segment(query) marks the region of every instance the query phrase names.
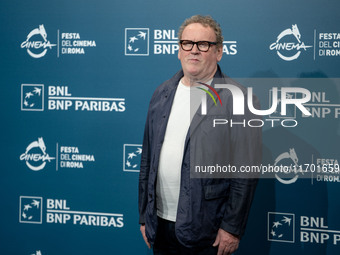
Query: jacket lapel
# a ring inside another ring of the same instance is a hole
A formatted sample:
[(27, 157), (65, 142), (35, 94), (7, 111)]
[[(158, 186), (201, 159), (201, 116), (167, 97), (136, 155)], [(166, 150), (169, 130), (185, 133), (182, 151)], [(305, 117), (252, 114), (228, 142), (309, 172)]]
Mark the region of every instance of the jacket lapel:
[[(201, 112), (201, 104), (200, 106), (193, 117), (192, 121), (189, 128), (187, 136), (186, 135), (185, 148), (186, 148), (190, 139), (190, 135), (193, 134), (202, 121), (208, 116), (209, 116), (209, 110), (214, 106), (214, 102), (211, 100), (207, 100), (207, 113), (206, 115), (202, 115)], [(215, 87), (216, 78), (217, 79), (224, 78), (224, 76), (221, 71), (220, 67), (218, 66), (217, 70), (214, 76), (211, 86)], [(219, 92), (219, 90), (215, 90), (218, 92)]]

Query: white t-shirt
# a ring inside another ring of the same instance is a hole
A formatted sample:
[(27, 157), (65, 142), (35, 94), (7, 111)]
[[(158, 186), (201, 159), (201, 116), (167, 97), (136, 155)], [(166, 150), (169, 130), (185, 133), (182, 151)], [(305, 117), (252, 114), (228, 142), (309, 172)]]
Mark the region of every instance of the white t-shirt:
[(156, 189), (157, 215), (162, 218), (171, 221), (176, 221), (177, 210), (179, 197), (181, 171), (183, 156), (185, 142), (192, 117), (197, 110), (201, 102), (201, 97), (204, 92), (196, 87), (192, 87), (186, 86), (180, 81), (176, 91), (169, 118), (161, 151), (160, 156)]

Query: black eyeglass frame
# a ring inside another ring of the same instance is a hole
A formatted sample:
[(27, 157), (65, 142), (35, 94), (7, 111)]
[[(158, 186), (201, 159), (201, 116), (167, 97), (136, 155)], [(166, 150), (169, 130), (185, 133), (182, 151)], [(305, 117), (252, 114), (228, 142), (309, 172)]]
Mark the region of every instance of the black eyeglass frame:
[[(198, 50), (202, 52), (206, 52), (209, 51), (211, 45), (217, 45), (217, 42), (203, 41), (199, 41), (195, 42), (190, 40), (180, 40), (179, 42), (181, 46), (181, 48), (185, 51), (191, 51), (196, 43)], [(191, 48), (186, 50), (186, 49), (183, 48), (183, 42), (189, 42), (193, 45), (192, 46)], [(206, 50), (201, 50), (199, 46), (200, 43), (208, 43), (208, 49)]]

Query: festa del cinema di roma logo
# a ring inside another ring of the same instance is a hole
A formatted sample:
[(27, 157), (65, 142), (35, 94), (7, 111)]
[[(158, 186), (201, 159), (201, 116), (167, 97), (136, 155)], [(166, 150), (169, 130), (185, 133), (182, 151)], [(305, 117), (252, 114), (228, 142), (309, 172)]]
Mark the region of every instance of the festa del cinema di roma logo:
[(286, 61), (290, 61), (295, 60), (300, 56), (302, 50), (306, 51), (309, 47), (310, 48), (314, 46), (306, 46), (304, 42), (302, 41), (301, 40), (301, 35), (297, 25), (295, 24), (290, 28), (286, 29), (279, 34), (276, 41), (269, 46), (270, 50), (276, 50), (278, 56), (282, 59)]
[(77, 146), (71, 146), (59, 145), (59, 143), (56, 143), (56, 152), (55, 157), (50, 157), (46, 151), (46, 147), (44, 141), (41, 136), (37, 141), (34, 141), (29, 144), (26, 149), (25, 152), (20, 155), (20, 160), (25, 162), (28, 168), (33, 171), (38, 171), (43, 170), (48, 162), (55, 160), (56, 172), (61, 168), (75, 168), (82, 169), (87, 165), (95, 162), (95, 156), (92, 154), (82, 154)]
[(21, 154), (20, 159), (21, 160), (26, 162), (27, 167), (33, 171), (39, 171), (43, 169), (44, 169), (45, 165), (46, 165), (47, 161), (50, 162), (55, 159), (54, 157), (50, 157), (48, 153), (46, 151), (46, 147), (43, 138), (38, 138), (38, 141), (34, 141), (29, 144), (26, 149), (25, 153)]
[(303, 172), (298, 170), (297, 171), (298, 165), (298, 158), (294, 148), (290, 148), (288, 152), (281, 153), (275, 160), (274, 165), (275, 166), (279, 165), (279, 162), (283, 160), (291, 160), (292, 164), (295, 166), (294, 171), (291, 166), (290, 169), (289, 173), (293, 173), (293, 176), (291, 176), (287, 179), (288, 178), (284, 178), (277, 173), (275, 175), (276, 178), (280, 183), (285, 184), (291, 184), (296, 182), (299, 176), (298, 174), (300, 171), (303, 175)]
[(79, 33), (71, 32), (60, 32), (59, 28), (57, 31), (57, 44), (52, 44), (47, 38), (47, 33), (45, 28), (43, 24), (34, 29), (27, 35), (26, 40), (21, 43), (21, 48), (26, 50), (31, 57), (36, 59), (44, 57), (47, 54), (48, 50), (52, 50), (52, 47), (57, 47), (57, 56), (59, 59), (60, 54), (65, 55), (82, 55), (86, 54), (86, 48), (94, 48), (97, 46), (95, 40), (83, 40)]
[(27, 37), (25, 41), (21, 43), (21, 48), (26, 48), (27, 52), (31, 57), (36, 58), (40, 58), (46, 55), (48, 49), (51, 49), (57, 45), (55, 44), (51, 44), (47, 39), (47, 34), (44, 25), (39, 25), (39, 28), (36, 28), (31, 31), (27, 36)]

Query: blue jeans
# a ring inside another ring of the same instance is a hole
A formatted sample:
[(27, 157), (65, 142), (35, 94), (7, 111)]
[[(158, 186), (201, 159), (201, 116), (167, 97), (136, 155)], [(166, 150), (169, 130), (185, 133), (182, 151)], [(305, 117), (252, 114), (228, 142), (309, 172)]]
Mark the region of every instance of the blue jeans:
[(175, 223), (158, 217), (158, 225), (155, 242), (153, 248), (154, 255), (216, 255), (217, 253), (218, 247), (209, 246), (201, 248), (188, 248), (181, 244), (178, 240), (175, 234)]

